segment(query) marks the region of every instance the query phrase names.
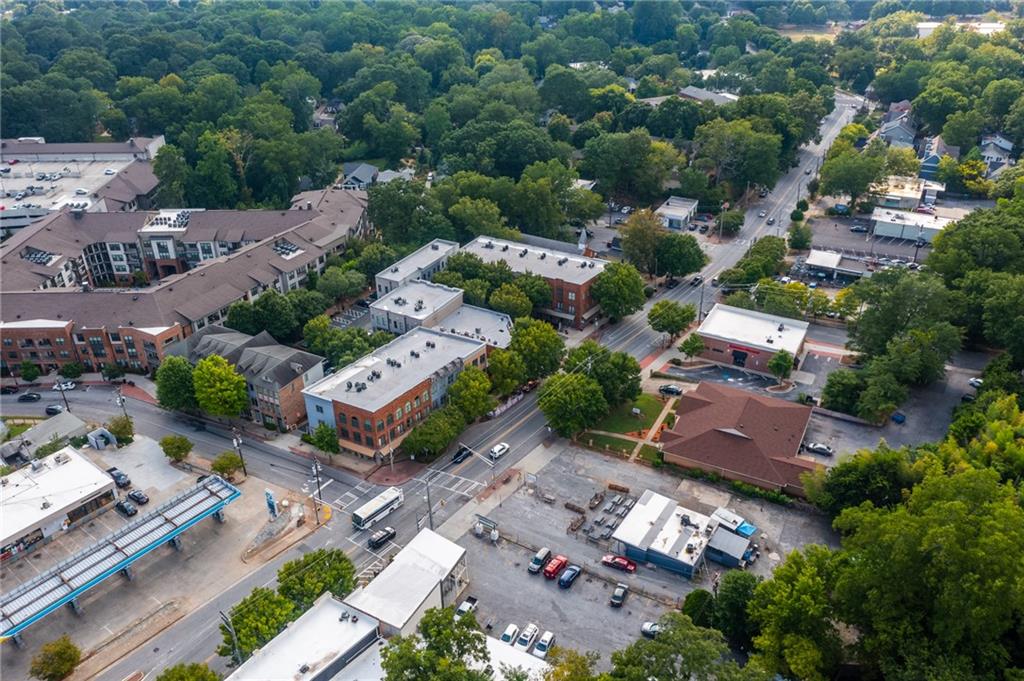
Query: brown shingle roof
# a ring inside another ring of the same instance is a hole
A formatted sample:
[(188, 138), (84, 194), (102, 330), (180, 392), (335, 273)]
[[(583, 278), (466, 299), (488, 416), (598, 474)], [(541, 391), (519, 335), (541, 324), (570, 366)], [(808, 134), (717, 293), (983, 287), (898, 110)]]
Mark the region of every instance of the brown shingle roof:
[(747, 479), (761, 481), (764, 486), (780, 488), (791, 487), (802, 490), (799, 474), (815, 469), (816, 464), (797, 457), (811, 413), (810, 407), (717, 384), (701, 383), (696, 390), (685, 394), (679, 399), (675, 426), (663, 434), (662, 440), (665, 457), (669, 461), (676, 456), (721, 470), (728, 476), (730, 472)]

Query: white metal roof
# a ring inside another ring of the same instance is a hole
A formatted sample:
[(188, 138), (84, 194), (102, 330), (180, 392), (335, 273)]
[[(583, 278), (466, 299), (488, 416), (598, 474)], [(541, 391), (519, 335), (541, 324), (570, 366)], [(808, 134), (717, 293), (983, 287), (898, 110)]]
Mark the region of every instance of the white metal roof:
[(796, 356), (804, 340), (809, 324), (802, 321), (734, 307), (716, 303), (697, 331), (701, 335), (728, 342), (750, 346), (769, 351), (785, 350)]
[(4, 477), (4, 483), (0, 491), (0, 547), (21, 537), (47, 519), (101, 492), (112, 488), (114, 483), (109, 475), (71, 447), (67, 446), (55, 453), (20, 469)]
[(688, 219), (697, 208), (698, 204), (698, 200), (682, 197), (674, 196), (670, 196), (664, 203), (655, 210), (656, 214), (679, 219)]
[[(710, 534), (707, 530), (715, 525), (710, 517), (682, 507), (675, 501), (650, 490), (646, 490), (612, 535), (612, 539), (646, 551), (654, 551), (693, 566), (702, 556)], [(688, 523), (683, 523), (684, 517)]]
[[(357, 613), (327, 592), (320, 597), (313, 606), (261, 649), (257, 651), (241, 666), (227, 678), (232, 681), (263, 681), (279, 679), (294, 681), (306, 681), (314, 678), (332, 663), (357, 646), (365, 644), (365, 639), (377, 630), (378, 622), (373, 618)], [(306, 671), (300, 671), (307, 665)]]
[(940, 230), (956, 220), (929, 214), (877, 207), (873, 211), (870, 219), (876, 223), (906, 226), (911, 226), (919, 228), (934, 229)]
[(0, 322), (0, 329), (10, 330), (24, 328), (36, 329), (49, 328), (63, 328), (70, 324), (70, 321), (40, 319), (33, 319), (31, 320), (24, 320), (9, 322)]
[(818, 267), (828, 269), (836, 269), (839, 265), (842, 259), (842, 254), (819, 250), (812, 249), (806, 259), (805, 265), (809, 267)]
[(417, 279), (384, 294), (370, 305), (371, 311), (390, 313), (400, 315), (414, 319), (423, 320), (433, 315), (438, 309), (446, 306), (456, 299), (461, 301), (463, 294), (463, 290), (423, 280)]
[(504, 260), (515, 273), (533, 273), (548, 279), (559, 280), (576, 284), (583, 284), (594, 278), (603, 271), (607, 261), (517, 242), (482, 236), (463, 246), (463, 250), (475, 254), (488, 264)]

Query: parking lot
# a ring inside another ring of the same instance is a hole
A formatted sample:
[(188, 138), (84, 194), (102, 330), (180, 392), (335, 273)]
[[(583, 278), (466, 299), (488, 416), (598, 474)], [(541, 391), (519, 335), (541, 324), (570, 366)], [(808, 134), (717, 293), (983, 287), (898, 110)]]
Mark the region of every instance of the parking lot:
[(870, 221), (865, 216), (857, 219), (846, 217), (818, 217), (811, 221), (810, 225), (813, 234), (812, 243), (814, 248), (839, 252), (849, 256), (897, 259), (909, 262), (923, 262), (930, 251), (930, 244), (918, 249), (914, 241), (882, 237), (877, 238), (867, 233), (854, 232), (849, 229), (855, 224), (870, 227)]
[[(630, 488), (629, 495), (638, 497), (647, 488), (678, 500), (684, 506), (706, 514), (723, 505), (759, 527), (756, 540), (762, 544), (762, 557), (748, 569), (758, 575), (768, 575), (789, 551), (809, 543), (836, 544), (836, 540), (823, 517), (735, 496), (725, 490), (694, 480), (680, 479), (651, 468), (573, 446), (568, 446), (537, 474), (536, 488), (525, 485), (487, 515), (497, 523), (503, 539), (496, 546), (468, 531), (458, 542), (467, 549), (471, 582), (468, 593), (480, 599), (478, 618), (482, 625), (492, 624), (492, 635), (499, 636), (509, 622), (522, 627), (531, 622), (554, 633), (560, 645), (600, 653), (606, 667), (609, 652), (624, 647), (639, 637), (640, 626), (681, 603), (686, 594), (697, 587), (709, 589), (714, 573), (727, 569), (711, 562), (705, 571), (692, 581), (674, 573), (641, 564), (632, 576), (601, 565), (600, 558), (614, 549), (606, 542), (589, 540), (581, 533), (569, 533), (569, 525), (578, 514), (564, 507), (567, 501), (587, 509), (590, 497), (613, 483)], [(583, 568), (584, 572), (570, 589), (560, 589), (555, 582), (525, 570), (536, 549), (545, 546)], [(631, 592), (623, 608), (617, 611), (607, 604), (616, 582), (626, 583)], [(600, 507), (585, 514), (591, 522), (600, 515)], [(545, 503), (544, 496), (555, 498), (553, 503)]]

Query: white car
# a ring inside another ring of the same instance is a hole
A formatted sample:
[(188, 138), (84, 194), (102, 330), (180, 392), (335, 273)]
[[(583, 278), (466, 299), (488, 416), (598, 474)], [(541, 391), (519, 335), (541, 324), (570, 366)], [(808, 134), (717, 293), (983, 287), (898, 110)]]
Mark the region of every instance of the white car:
[(533, 655), (543, 660), (547, 655), (554, 643), (555, 638), (553, 632), (549, 631), (545, 631), (536, 644), (532, 652)]
[(65, 391), (74, 390), (77, 386), (74, 381), (62, 381), (64, 382), (59, 382), (53, 385), (51, 389), (53, 391), (58, 391), (62, 392)]
[(759, 211), (758, 216), (759, 217), (766, 217), (767, 213), (766, 211), (762, 210), (763, 211)]
[(75, 189), (75, 194), (78, 195), (86, 195), (89, 193), (87, 189), (83, 188), (79, 188)]
[(805, 450), (814, 453), (826, 456), (832, 456), (834, 452), (833, 448), (823, 443), (817, 443), (813, 442), (804, 445)]
[(110, 168), (106, 168), (104, 172), (104, 175), (110, 176), (115, 175), (115, 171)]
[(513, 646), (514, 648), (525, 652), (528, 651), (536, 638), (539, 630), (536, 624), (530, 622), (523, 630)]
[(508, 452), (510, 447), (506, 442), (501, 442), (496, 445), (490, 450), (489, 455), (492, 461), (495, 461), (500, 458)]
[(517, 625), (511, 622), (506, 628), (500, 638), (501, 642), (513, 645), (516, 641), (519, 635), (519, 629)]
[(977, 389), (981, 388), (983, 384), (983, 380), (979, 377), (974, 377), (969, 380), (969, 384), (972, 388)]

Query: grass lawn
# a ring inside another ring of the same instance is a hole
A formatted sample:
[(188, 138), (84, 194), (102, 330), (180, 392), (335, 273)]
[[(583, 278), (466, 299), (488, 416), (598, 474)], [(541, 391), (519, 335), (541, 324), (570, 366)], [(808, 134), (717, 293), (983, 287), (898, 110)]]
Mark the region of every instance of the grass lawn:
[(627, 455), (631, 453), (636, 444), (635, 442), (610, 436), (585, 432), (579, 439), (580, 442), (599, 450), (605, 450), (606, 446), (611, 450)]
[[(664, 405), (656, 396), (644, 393), (634, 402), (626, 403), (615, 408), (601, 421), (595, 425), (593, 429), (619, 433), (627, 433), (648, 428), (653, 424)], [(641, 414), (639, 418), (633, 415), (632, 410), (635, 406), (641, 410)]]
[(32, 426), (29, 424), (15, 424), (13, 425), (8, 425), (9, 430), (7, 436), (8, 440), (18, 436), (28, 430)]
[(647, 461), (652, 464), (654, 464), (660, 460), (658, 449), (654, 446), (648, 444), (644, 444), (639, 452), (639, 457)]

